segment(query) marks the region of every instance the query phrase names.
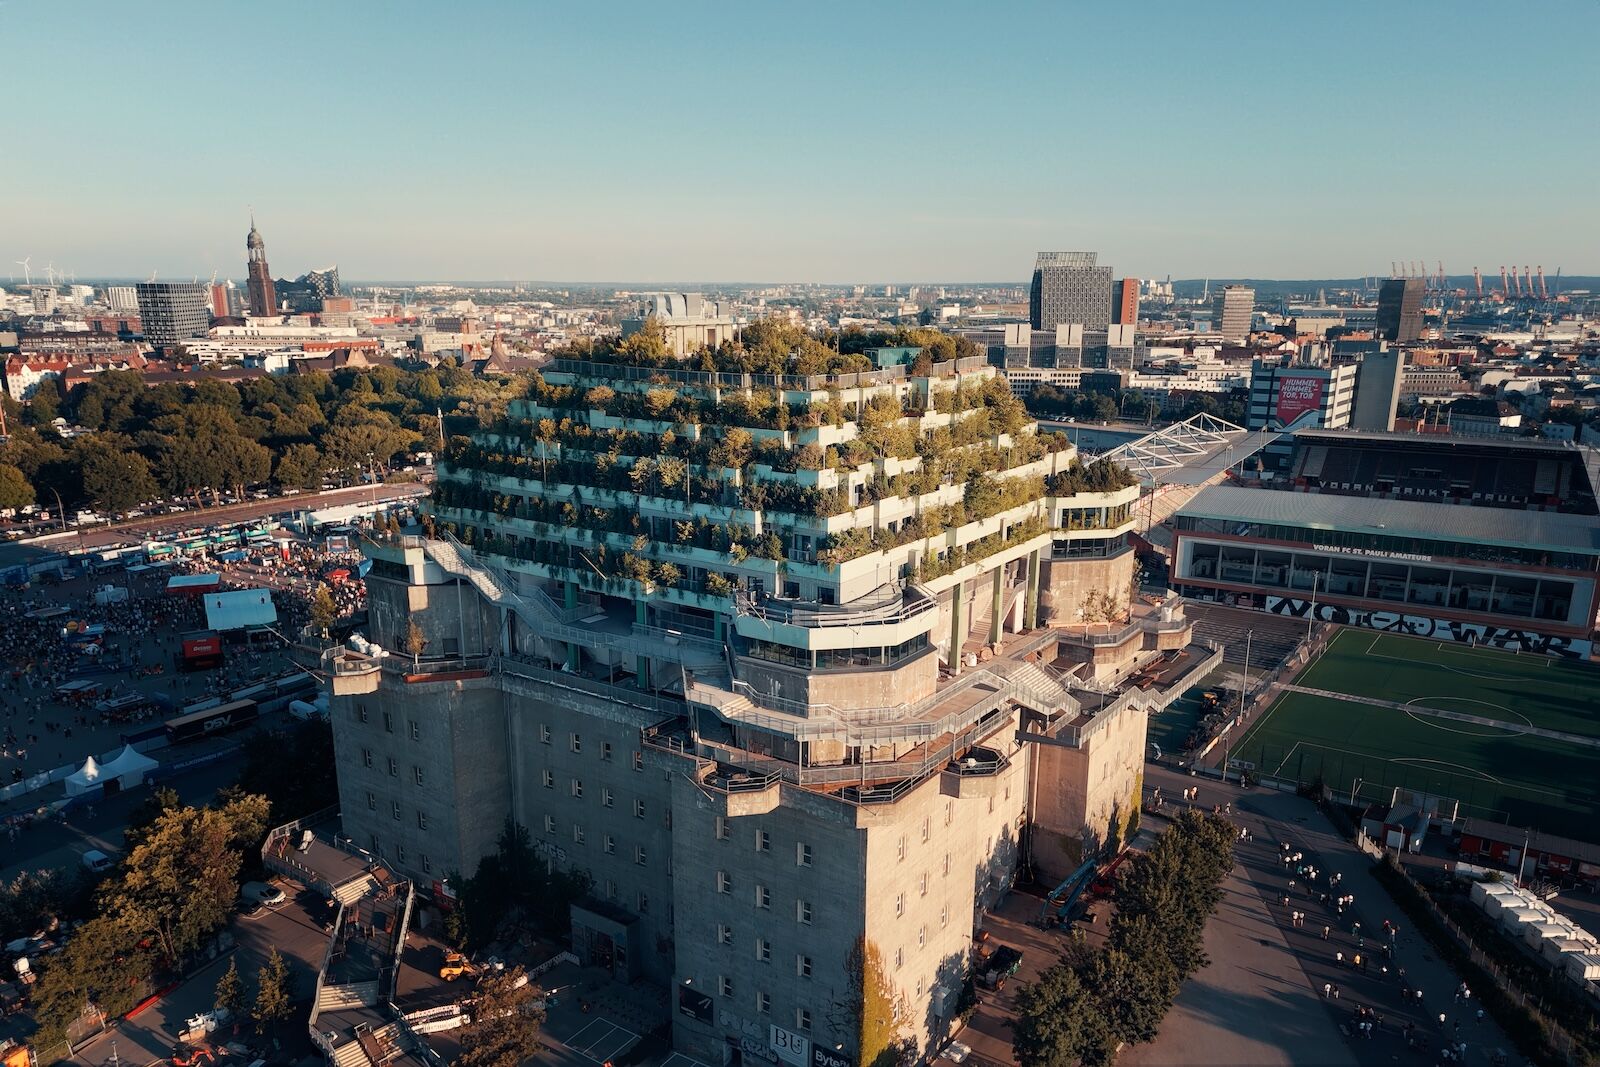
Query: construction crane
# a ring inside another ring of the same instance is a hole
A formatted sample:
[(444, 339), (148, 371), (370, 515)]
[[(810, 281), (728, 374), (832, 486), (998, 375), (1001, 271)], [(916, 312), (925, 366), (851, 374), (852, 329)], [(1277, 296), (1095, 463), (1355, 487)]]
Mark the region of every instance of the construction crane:
[(1548, 292), (1542, 265), (1537, 267), (1537, 275), (1539, 286), (1539, 297), (1541, 301), (1548, 301)]
[(1475, 265), (1473, 271), (1476, 294), (1476, 297), (1481, 300), (1483, 296), (1483, 284), (1480, 269)]
[(1437, 261), (1437, 287), (1442, 293), (1446, 287), (1446, 276), (1442, 261)]
[(1526, 295), (1529, 300), (1533, 299), (1535, 295), (1531, 267), (1525, 264), (1524, 271), (1524, 279), (1526, 291)]
[(1401, 275), (1399, 270), (1395, 261), (1391, 261), (1391, 278), (1399, 278)]
[(1510, 299), (1510, 289), (1507, 277), (1506, 267), (1501, 264), (1500, 271), (1500, 277), (1502, 285), (1502, 297), (1506, 299)]

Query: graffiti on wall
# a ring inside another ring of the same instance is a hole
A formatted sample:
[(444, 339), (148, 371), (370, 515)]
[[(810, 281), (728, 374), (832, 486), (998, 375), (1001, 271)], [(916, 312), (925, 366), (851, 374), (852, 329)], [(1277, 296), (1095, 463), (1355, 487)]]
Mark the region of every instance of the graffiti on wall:
[[(1591, 642), (1521, 629), (1414, 615), (1384, 610), (1353, 609), (1334, 604), (1316, 603), (1314, 616), (1318, 621), (1414, 636), (1481, 645), (1500, 649), (1524, 651), (1575, 659), (1587, 657), (1591, 649)], [(1268, 595), (1264, 600), (1267, 612), (1305, 620), (1313, 608), (1309, 601)]]

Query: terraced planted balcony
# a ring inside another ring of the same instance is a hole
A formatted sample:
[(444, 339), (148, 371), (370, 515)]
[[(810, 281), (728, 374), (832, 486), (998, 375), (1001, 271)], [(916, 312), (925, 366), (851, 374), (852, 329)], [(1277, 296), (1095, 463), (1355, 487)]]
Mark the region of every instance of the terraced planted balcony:
[(866, 646), (895, 646), (931, 631), (937, 616), (937, 599), (915, 584), (888, 583), (873, 592), (844, 606), (741, 594), (735, 601), (734, 629), (741, 637), (784, 644), (795, 649), (826, 650)]

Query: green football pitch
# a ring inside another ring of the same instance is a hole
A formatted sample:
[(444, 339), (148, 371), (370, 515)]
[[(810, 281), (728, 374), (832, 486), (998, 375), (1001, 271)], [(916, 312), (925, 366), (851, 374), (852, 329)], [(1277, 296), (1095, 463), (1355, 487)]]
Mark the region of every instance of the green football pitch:
[(1600, 669), (1585, 663), (1351, 628), (1338, 633), (1318, 659), (1288, 684), (1305, 691), (1284, 691), (1226, 751), (1229, 759), (1262, 775), (1309, 784), (1320, 776), (1331, 789), (1345, 793), (1357, 784), (1362, 799), (1387, 800), (1395, 787), (1460, 803), (1460, 814), (1525, 826), (1560, 835), (1595, 841), (1600, 829)]

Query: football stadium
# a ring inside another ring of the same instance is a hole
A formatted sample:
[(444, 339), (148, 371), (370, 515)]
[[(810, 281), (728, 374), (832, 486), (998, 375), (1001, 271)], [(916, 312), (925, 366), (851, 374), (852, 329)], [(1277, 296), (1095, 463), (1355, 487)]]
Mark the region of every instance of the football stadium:
[(1310, 784), (1320, 778), (1338, 793), (1355, 789), (1364, 800), (1387, 800), (1395, 787), (1459, 804), (1459, 815), (1593, 841), (1600, 812), (1600, 668), (1583, 661), (1346, 627), (1337, 633), (1317, 659), (1295, 678), (1226, 751), (1232, 765), (1260, 775)]

